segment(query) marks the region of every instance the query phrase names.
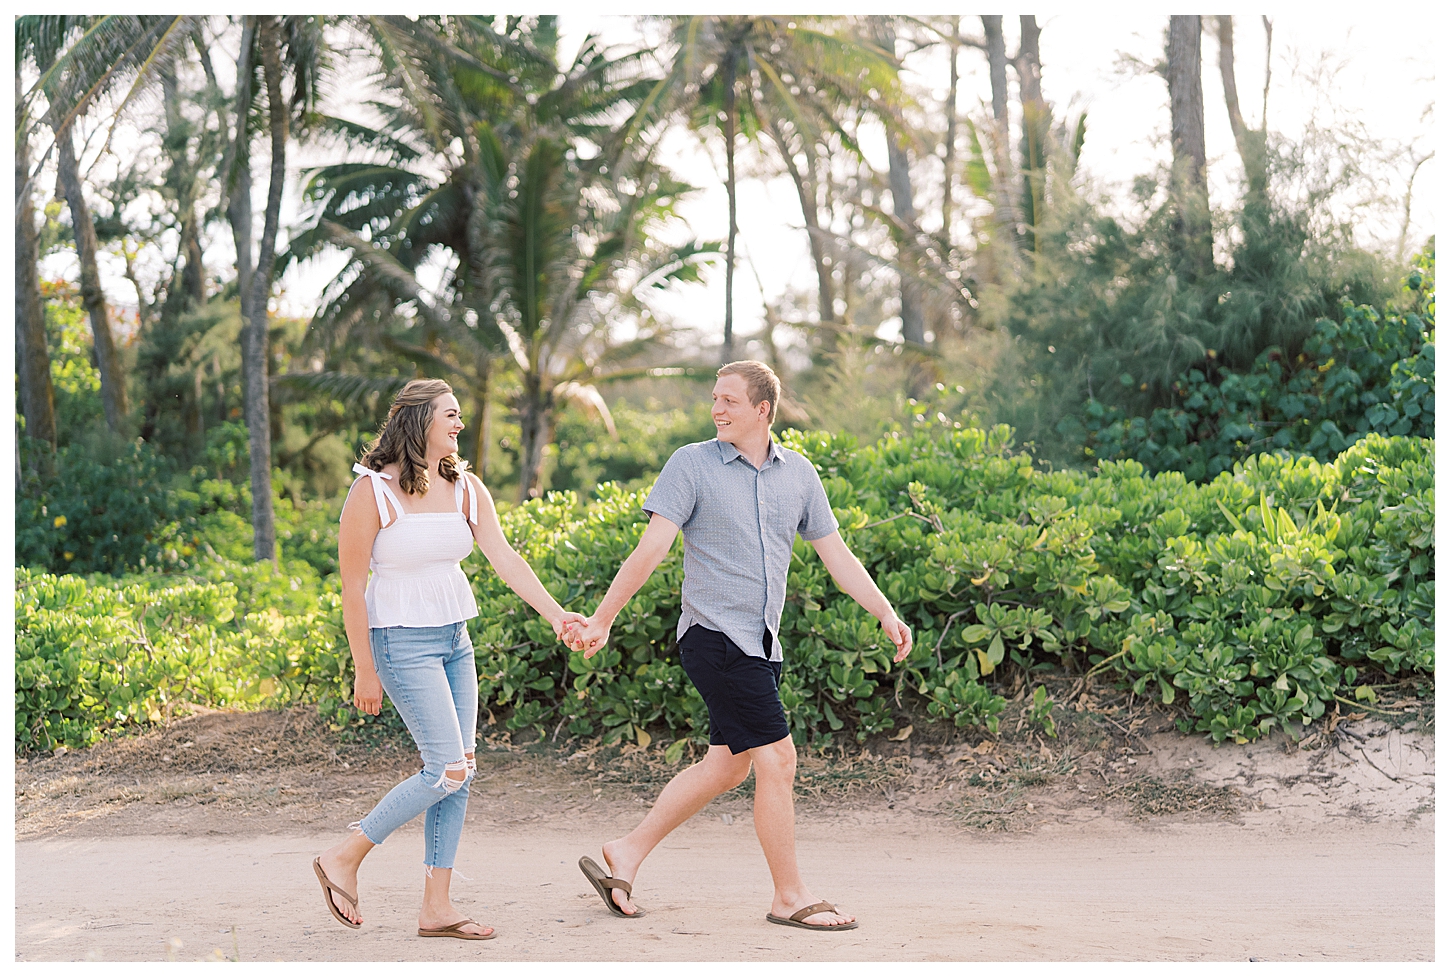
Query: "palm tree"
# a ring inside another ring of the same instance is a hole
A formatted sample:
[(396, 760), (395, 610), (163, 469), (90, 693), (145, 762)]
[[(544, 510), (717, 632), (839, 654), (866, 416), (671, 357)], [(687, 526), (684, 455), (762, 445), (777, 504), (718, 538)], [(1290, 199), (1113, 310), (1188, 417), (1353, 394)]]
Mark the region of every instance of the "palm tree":
[[(267, 334), (266, 299), (272, 285), (275, 248), (286, 162), (286, 144), (293, 113), (310, 111), (322, 62), (320, 17), (246, 17), (238, 66), (236, 125), (222, 173), (235, 240), (244, 326), (242, 337), (246, 417), (249, 431), (255, 556), (259, 561), (277, 559), (272, 511), (270, 426), (266, 358)], [(196, 45), (210, 81), (215, 84), (206, 46), (198, 43), (201, 17), (111, 15), (98, 17), (26, 17), (17, 19), (17, 52), (34, 59), (42, 73), (25, 102), (44, 94), (49, 105), (47, 120), (56, 134), (54, 142), (60, 180), (73, 216), (81, 262), (83, 297), (91, 317), (108, 423), (120, 431), (126, 415), (125, 388), (95, 265), (95, 227), (83, 198), (71, 140), (72, 124), (101, 96), (131, 82), (113, 113), (118, 119), (137, 94), (158, 83), (168, 96), (168, 79), (188, 43)], [(258, 95), (255, 74), (260, 61), (272, 152), (271, 181), (255, 275), (251, 271), (250, 127)], [(189, 239), (182, 242), (190, 264), (186, 276), (198, 285), (200, 249), (189, 247)], [(196, 234), (195, 219), (178, 214), (185, 236)], [(282, 97), (283, 70), (293, 79), (290, 102)]]
[(17, 373), (21, 410), (25, 418), (27, 436), (55, 448), (56, 432), (54, 399), (38, 274), (38, 245), (30, 178), (30, 139), (24, 117), (21, 113), (20, 80), (17, 73), (17, 133), (15, 161), (16, 183), (16, 240), (15, 325)]
[[(555, 64), (553, 17), (515, 25), (500, 35), (485, 18), (451, 17), (446, 21), (373, 18), (367, 25), (394, 101), (377, 106), (386, 122), (375, 130), (332, 119), (333, 130), (374, 151), (374, 161), (323, 167), (308, 182), (317, 218), (294, 242), (291, 257), (302, 257), (330, 243), (348, 250), (352, 260), (330, 287), (315, 320), (319, 339), (335, 354), (355, 346), (358, 337), (465, 381), (483, 412), (501, 364), (517, 369), (522, 388), (514, 403), (522, 429), (520, 499), (539, 494), (543, 449), (552, 438), (553, 414), (561, 402), (572, 399), (602, 410), (603, 402), (590, 380), (600, 368), (633, 349), (609, 350), (595, 304), (617, 289), (623, 267), (652, 257), (666, 279), (689, 274), (689, 248), (668, 255), (650, 250), (646, 225), (669, 214), (665, 200), (687, 191), (607, 123), (610, 112), (630, 111), (649, 88), (638, 76), (639, 53), (610, 58), (591, 37), (566, 69)], [(450, 255), (442, 287), (431, 291), (418, 283), (419, 267), (440, 247)], [(486, 443), (480, 422), (476, 460), (481, 462)], [(315, 384), (336, 384), (336, 376), (318, 376)]]
[[(272, 461), (268, 374), (268, 300), (275, 268), (275, 251), (282, 195), (286, 178), (286, 150), (293, 106), (307, 99), (309, 78), (314, 80), (320, 28), (317, 17), (252, 17), (266, 94), (271, 154), (270, 180), (257, 262), (245, 289), (248, 294), (241, 345), (245, 383), (244, 412), (249, 435), (249, 463), (253, 513), (254, 557), (257, 561), (277, 560), (271, 486)], [(284, 45), (292, 51), (293, 105), (284, 101), (282, 90)], [(237, 128), (244, 133), (243, 110), (239, 104)], [(245, 134), (238, 141), (239, 147), (245, 144)], [(239, 266), (245, 261), (239, 252)]]
[[(106, 421), (111, 430), (120, 434), (126, 430), (128, 409), (125, 377), (112, 331), (96, 258), (98, 245), (94, 221), (84, 196), (73, 140), (74, 123), (103, 97), (119, 88), (129, 78), (133, 84), (115, 111), (119, 114), (159, 65), (170, 59), (191, 30), (193, 18), (121, 15), (98, 16), (30, 15), (16, 19), (16, 62), (32, 61), (40, 72), (40, 78), (16, 105), (27, 119), (30, 106), (43, 97), (47, 105), (44, 117), (54, 136), (45, 156), (17, 190), (27, 188), (52, 151), (56, 156), (59, 191), (70, 208), (80, 269), (82, 299), (91, 323)], [(17, 139), (29, 138), (29, 125), (17, 132)]]
[[(684, 115), (695, 129), (719, 129), (724, 136), (729, 217), (726, 254), (725, 332), (722, 359), (734, 358), (733, 286), (736, 248), (736, 131), (751, 139), (763, 131), (774, 140), (797, 188), (818, 274), (818, 318), (824, 323), (834, 319), (827, 233), (819, 226), (813, 160), (814, 146), (824, 132), (838, 133), (849, 150), (856, 148), (836, 119), (840, 105), (890, 99), (896, 89), (894, 61), (841, 27), (839, 18), (692, 15), (666, 18), (671, 38), (665, 54), (667, 73), (658, 81), (625, 132), (637, 133), (675, 114)], [(807, 168), (798, 166), (797, 152), (805, 156)]]

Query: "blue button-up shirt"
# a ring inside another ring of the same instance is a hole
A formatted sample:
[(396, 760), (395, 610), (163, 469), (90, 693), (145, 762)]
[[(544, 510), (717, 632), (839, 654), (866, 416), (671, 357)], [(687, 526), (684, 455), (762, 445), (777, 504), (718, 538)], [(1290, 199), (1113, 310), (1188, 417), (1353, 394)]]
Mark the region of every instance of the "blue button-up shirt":
[(836, 531), (838, 525), (814, 465), (803, 456), (772, 441), (766, 460), (758, 471), (733, 445), (716, 440), (686, 445), (672, 455), (642, 507), (646, 512), (659, 514), (681, 528), (684, 541), (684, 576), (679, 637), (694, 623), (724, 633), (748, 655), (766, 659), (762, 635), (767, 629), (773, 637), (770, 661), (782, 660), (778, 631), (785, 598), (786, 581), (795, 535), (812, 542)]

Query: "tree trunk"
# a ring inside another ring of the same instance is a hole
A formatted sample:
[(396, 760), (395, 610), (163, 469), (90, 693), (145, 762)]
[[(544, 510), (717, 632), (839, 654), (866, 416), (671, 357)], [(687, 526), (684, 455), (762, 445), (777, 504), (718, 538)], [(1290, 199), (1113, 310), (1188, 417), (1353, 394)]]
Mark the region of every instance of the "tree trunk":
[(736, 195), (735, 142), (736, 126), (736, 79), (738, 48), (733, 44), (726, 55), (724, 72), (725, 128), (728, 210), (726, 285), (724, 332), (722, 351), (722, 364), (733, 361), (733, 287), (735, 264), (737, 228), (736, 221), (737, 200)]
[(286, 173), (286, 144), (288, 136), (288, 111), (281, 92), (280, 32), (275, 18), (261, 18), (259, 44), (267, 93), (271, 147), (271, 171), (264, 226), (256, 268), (252, 276), (250, 295), (250, 322), (244, 331), (243, 356), (246, 368), (245, 413), (248, 429), (254, 536), (254, 559), (277, 561), (271, 487), (271, 442), (268, 382), (268, 301), (282, 194)]
[(818, 290), (818, 321), (822, 326), (820, 333), (821, 346), (834, 350), (836, 330), (832, 326), (835, 318), (831, 270), (827, 255), (825, 237), (820, 226), (816, 189), (812, 179), (808, 180), (792, 153), (787, 140), (773, 116), (768, 118), (768, 130), (779, 151), (798, 194), (812, 258), (816, 270)]
[(479, 358), (479, 384), (475, 391), (475, 409), (477, 420), (475, 436), (474, 469), (478, 477), (486, 483), (491, 443), (490, 393), (492, 362), (487, 358)]
[(1231, 128), (1244, 167), (1249, 199), (1260, 203), (1267, 194), (1266, 146), (1265, 132), (1249, 129), (1241, 113), (1236, 84), (1232, 16), (1221, 15), (1216, 18), (1219, 49), (1219, 66)]
[(952, 219), (957, 117), (956, 105), (959, 85), (958, 58), (960, 47), (960, 17), (952, 17), (953, 30), (950, 45), (950, 58), (949, 87), (945, 106), (947, 118), (943, 161), (944, 173), (942, 208), (942, 240), (949, 248), (951, 240), (951, 225)]
[(1240, 108), (1235, 78), (1232, 15), (1218, 15), (1216, 21), (1219, 52), (1219, 68), (1232, 132), (1241, 157), (1245, 154), (1245, 143), (1246, 127)]
[(1212, 239), (1209, 221), (1201, 69), (1201, 18), (1196, 15), (1174, 15), (1170, 17), (1167, 48), (1167, 76), (1170, 98), (1173, 159), (1173, 184), (1180, 252), (1187, 272), (1195, 276), (1207, 273), (1212, 268)]
[[(30, 166), (29, 141), (23, 124), (18, 127), (15, 157), (15, 186), (20, 193), (16, 202), (16, 234), (15, 327), (17, 376), (21, 411), (25, 418), (25, 435), (55, 448), (57, 439), (53, 390), (38, 272), (38, 235), (35, 228), (33, 198), (28, 185)], [(17, 74), (17, 105), (20, 82)]]
[[(918, 345), (925, 345), (925, 335), (920, 286), (912, 272), (916, 260), (910, 249), (908, 236), (904, 235), (898, 246), (898, 261), (900, 265), (902, 333), (904, 341)], [(888, 147), (889, 177), (893, 200), (893, 213), (912, 231), (916, 225), (916, 214), (912, 200), (912, 189), (909, 168), (909, 158), (904, 146), (889, 136)]]
[(202, 256), (195, 210), (196, 183), (193, 163), (189, 153), (190, 126), (180, 111), (181, 98), (173, 64), (166, 63), (159, 70), (167, 126), (163, 146), (171, 160), (166, 179), (177, 199), (177, 217), (180, 233), (179, 257), (182, 265), (179, 286), (173, 285), (168, 296), (175, 295), (178, 303), (172, 307), (179, 312), (204, 302), (204, 281)]
[(1262, 98), (1261, 124), (1260, 129), (1267, 133), (1267, 106), (1269, 94), (1272, 64), (1272, 22), (1267, 15), (1263, 15), (1262, 19), (1265, 31), (1266, 42), (1265, 51), (1265, 81)]
[(1029, 250), (1036, 251), (1036, 227), (1045, 215), (1046, 145), (1051, 116), (1041, 91), (1040, 30), (1033, 15), (1021, 15), (1021, 43), (1015, 64), (1019, 78), (1023, 123), (1021, 151), (1023, 173), (1021, 203), (1022, 220), (1026, 227), (1025, 244)]
[(520, 413), (520, 503), (539, 497), (542, 491), (541, 480), (543, 457), (546, 446), (552, 441), (552, 395), (542, 390), (542, 378), (534, 374), (524, 376), (524, 388)]
[(250, 307), (253, 221), (251, 196), (249, 110), (252, 102), (253, 52), (255, 37), (255, 18), (247, 17), (243, 29), (237, 67), (235, 134), (227, 149), (222, 168), (223, 191), (227, 193), (227, 215), (234, 241), (241, 316), (244, 323), (250, 321)]
[(132, 248), (129, 243), (129, 239), (122, 239), (123, 256), (125, 263), (125, 277), (132, 285), (136, 293), (138, 306), (138, 325), (143, 331), (152, 320), (152, 307), (146, 296), (135, 266), (135, 260), (139, 252), (139, 248)]
[[(900, 119), (887, 117), (888, 179), (892, 197), (892, 212), (906, 229), (898, 235), (897, 245), (900, 282), (900, 297), (903, 341), (920, 346), (925, 344), (925, 332), (919, 286), (911, 270), (916, 258), (909, 253), (911, 233), (915, 231), (917, 215), (914, 206), (908, 154), (904, 141), (904, 127)], [(876, 41), (885, 54), (895, 62), (895, 32), (889, 16), (873, 17), (876, 28)]]
[(83, 195), (73, 144), (71, 127), (67, 126), (55, 135), (58, 181), (71, 212), (80, 267), (81, 295), (91, 323), (97, 366), (100, 374), (102, 401), (108, 427), (114, 432), (124, 435), (128, 410), (124, 375), (110, 323), (97, 263), (98, 242), (93, 221)]
[(996, 224), (1002, 233), (1002, 240), (1010, 246), (1015, 246), (1017, 239), (1017, 226), (1015, 185), (1010, 150), (1010, 129), (1008, 103), (1007, 60), (1001, 15), (982, 15), (991, 90), (994, 129), (990, 147), (996, 172), (996, 188), (994, 206)]

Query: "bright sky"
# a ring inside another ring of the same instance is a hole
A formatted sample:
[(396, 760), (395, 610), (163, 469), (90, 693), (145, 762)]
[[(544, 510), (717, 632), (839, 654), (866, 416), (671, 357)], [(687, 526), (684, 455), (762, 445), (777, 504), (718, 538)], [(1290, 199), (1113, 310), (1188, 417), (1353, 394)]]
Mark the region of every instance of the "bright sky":
[[(1353, 121), (1373, 137), (1401, 144), (1415, 143), (1419, 156), (1430, 150), (1431, 119), (1421, 115), (1434, 99), (1434, 51), (1431, 34), (1408, 33), (1401, 18), (1379, 16), (1362, 7), (1355, 18), (1280, 14), (1273, 17), (1273, 61), (1268, 107), (1270, 128), (1297, 138), (1309, 122)], [(1080, 165), (1095, 181), (1120, 188), (1169, 157), (1167, 86), (1159, 76), (1119, 72), (1120, 54), (1150, 63), (1162, 57), (1167, 15), (1062, 14), (1038, 16), (1044, 92), (1058, 118), (1088, 112), (1088, 132)], [(762, 304), (755, 273), (772, 299), (791, 287), (813, 291), (814, 276), (796, 192), (788, 177), (741, 182), (737, 215), (742, 250), (754, 264), (736, 271), (736, 331), (745, 336), (759, 329)], [(1203, 38), (1206, 135), (1214, 203), (1228, 204), (1241, 173), (1219, 81), (1217, 42)], [(700, 238), (724, 240), (727, 228), (723, 146), (694, 151), (675, 160), (676, 171), (702, 190), (679, 208)], [(1265, 35), (1260, 16), (1236, 16), (1236, 76), (1242, 110), (1252, 127), (1262, 119)], [(723, 331), (723, 268), (704, 285), (678, 291), (656, 302), (679, 320), (718, 335)], [(991, 103), (985, 56), (973, 48), (960, 53), (958, 111), (973, 114)], [(907, 59), (908, 84), (944, 104), (948, 89), (948, 63), (945, 51)], [(1410, 242), (1421, 242), (1434, 226), (1435, 160), (1421, 168), (1413, 200)], [(628, 18), (572, 17), (567, 26), (581, 34), (596, 30), (610, 38), (631, 36)], [(939, 163), (912, 167), (919, 190), (939, 199), (942, 172)], [(862, 140), (870, 164), (884, 176), (887, 167), (884, 134)], [(1409, 164), (1383, 175), (1383, 191), (1403, 198)], [(1341, 67), (1327, 91), (1310, 80), (1322, 60)], [(1009, 55), (1016, 50), (1020, 33), (1016, 16), (1003, 20)], [(1393, 242), (1400, 231), (1395, 227), (1363, 227), (1368, 236)], [(917, 205), (928, 230), (939, 225), (939, 203), (927, 208)], [(963, 16), (963, 34), (980, 34), (980, 18)], [(881, 325), (881, 336), (899, 337), (899, 320)], [(1015, 73), (1008, 71), (1015, 102)]]
[[(1405, 17), (1361, 7), (1324, 13), (1279, 12), (1273, 15), (1272, 83), (1268, 99), (1269, 127), (1297, 140), (1309, 124), (1357, 126), (1367, 137), (1384, 141), (1385, 160), (1371, 160), (1382, 193), (1402, 202), (1411, 166), (1408, 160), (1433, 148), (1434, 32), (1408, 29)], [(1059, 119), (1087, 112), (1088, 132), (1080, 168), (1101, 187), (1120, 189), (1167, 158), (1167, 86), (1158, 76), (1120, 70), (1125, 58), (1150, 63), (1161, 58), (1167, 15), (1153, 12), (1065, 13), (1039, 15), (1044, 92)], [(796, 192), (787, 177), (772, 180), (742, 179), (739, 189), (740, 266), (736, 275), (737, 333), (747, 335), (759, 329), (763, 291), (772, 300), (790, 287), (812, 291), (814, 278)], [(723, 240), (727, 229), (723, 153), (717, 137), (707, 148), (683, 133), (672, 141), (674, 171), (701, 190), (678, 207), (695, 237)], [(1232, 141), (1217, 68), (1217, 43), (1207, 35), (1203, 41), (1206, 132), (1214, 203), (1229, 203), (1241, 170)], [(1260, 123), (1264, 77), (1264, 29), (1258, 13), (1235, 16), (1237, 81), (1245, 119), (1252, 127)], [(723, 329), (724, 268), (716, 268), (704, 285), (688, 286), (654, 300), (658, 312), (717, 337)], [(285, 314), (309, 315), (341, 261), (322, 259), (287, 274), (278, 308)], [(633, 16), (564, 12), (562, 56), (569, 57), (588, 32), (601, 33), (607, 42), (627, 43), (637, 36)], [(946, 53), (939, 49), (906, 60), (907, 84), (939, 119), (949, 83)], [(979, 114), (991, 99), (983, 53), (967, 47), (960, 55), (959, 112)], [(1432, 158), (1419, 172), (1411, 211), (1410, 246), (1421, 243), (1434, 226), (1438, 165)], [(923, 221), (929, 231), (939, 219), (940, 164), (922, 160), (914, 169)], [(1400, 203), (1379, 210), (1390, 222), (1365, 220), (1369, 209), (1341, 203), (1366, 239), (1395, 244)], [(135, 295), (116, 258), (105, 270), (107, 296), (116, 304), (133, 305)], [(863, 133), (863, 148), (871, 165), (885, 176), (885, 140), (879, 131)], [(222, 233), (208, 248), (208, 262), (219, 272), (231, 261), (229, 235)], [(265, 146), (258, 140), (255, 169), (258, 227), (265, 198)], [(46, 271), (75, 277), (75, 261), (57, 256)], [(1018, 18), (1004, 17), (1009, 55), (1018, 47)], [(298, 217), (296, 186), (284, 206), (283, 225)], [(289, 159), (295, 171), (321, 160), (312, 152)], [(980, 18), (963, 16), (963, 35), (980, 35)], [(217, 53), (218, 70), (230, 84), (229, 55)], [(880, 335), (896, 337), (899, 323), (881, 323)], [(341, 100), (333, 111), (355, 115)], [(1016, 74), (1008, 70), (1014, 104)], [(959, 211), (968, 198), (958, 190)]]

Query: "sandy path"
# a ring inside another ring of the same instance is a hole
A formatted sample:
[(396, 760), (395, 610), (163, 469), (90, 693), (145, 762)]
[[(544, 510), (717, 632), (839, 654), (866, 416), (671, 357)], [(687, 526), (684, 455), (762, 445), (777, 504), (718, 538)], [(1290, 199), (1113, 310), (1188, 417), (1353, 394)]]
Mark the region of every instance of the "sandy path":
[(1043, 825), (1030, 834), (983, 834), (908, 813), (862, 811), (804, 822), (798, 830), (802, 864), (816, 891), (862, 917), (862, 927), (852, 933), (812, 934), (766, 924), (769, 878), (748, 818), (697, 817), (672, 835), (646, 866), (639, 898), (653, 913), (637, 922), (610, 918), (576, 869), (575, 860), (638, 816), (626, 811), (584, 825), (502, 825), (470, 817), (458, 868), (475, 881), (455, 883), (456, 904), (499, 930), (499, 939), (482, 943), (418, 939), (414, 934), (422, 832), (407, 826), (368, 859), (361, 886), (366, 925), (355, 933), (336, 924), (324, 910), (309, 859), (326, 842), (318, 835), (272, 834), (225, 837), (50, 837), (16, 844), (16, 960), (193, 960), (223, 954), (241, 960), (731, 960), (824, 961), (847, 960), (1432, 960), (1434, 956), (1434, 837), (1431, 819), (1411, 825), (1350, 821), (1301, 827), (1224, 823)]

